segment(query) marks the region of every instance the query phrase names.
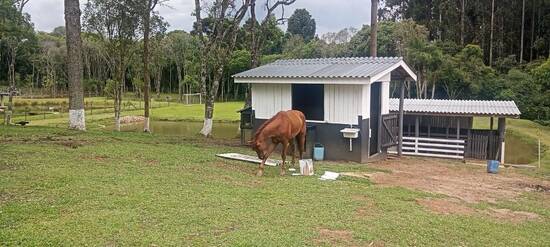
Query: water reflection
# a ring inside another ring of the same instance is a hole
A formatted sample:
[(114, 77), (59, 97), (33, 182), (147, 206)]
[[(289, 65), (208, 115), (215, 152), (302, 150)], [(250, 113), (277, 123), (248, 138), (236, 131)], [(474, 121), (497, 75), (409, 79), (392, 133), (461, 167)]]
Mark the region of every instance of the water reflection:
[[(183, 136), (188, 137), (197, 136), (203, 125), (203, 122), (177, 121), (151, 121), (150, 125), (152, 132), (156, 134), (178, 136)], [(239, 134), (238, 130), (239, 126), (238, 122), (225, 123), (214, 122), (213, 127), (212, 135), (214, 138), (229, 139), (238, 138)], [(122, 131), (143, 131), (143, 123), (124, 124), (121, 128)]]

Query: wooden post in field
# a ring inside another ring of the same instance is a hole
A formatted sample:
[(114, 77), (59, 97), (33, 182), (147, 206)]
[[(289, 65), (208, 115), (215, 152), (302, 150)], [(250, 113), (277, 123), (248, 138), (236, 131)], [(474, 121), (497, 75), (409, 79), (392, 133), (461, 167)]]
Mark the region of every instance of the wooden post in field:
[(540, 170), (541, 166), (541, 146), (540, 129), (538, 129), (538, 135), (537, 133), (538, 139), (538, 167)]

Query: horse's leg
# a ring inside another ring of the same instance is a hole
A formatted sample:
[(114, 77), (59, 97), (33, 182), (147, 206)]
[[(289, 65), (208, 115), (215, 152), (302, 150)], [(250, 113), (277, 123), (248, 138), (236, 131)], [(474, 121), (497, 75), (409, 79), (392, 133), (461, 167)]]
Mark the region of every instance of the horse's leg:
[(288, 150), (289, 144), (289, 142), (287, 141), (283, 141), (282, 143), (283, 147), (282, 154), (282, 162), (281, 166), (280, 175), (283, 176), (285, 175), (285, 170), (286, 172), (285, 166), (286, 154)]
[(264, 165), (266, 161), (267, 157), (266, 159), (262, 159), (257, 172), (256, 175), (257, 176), (262, 176), (264, 172)]
[(260, 164), (259, 167), (258, 171), (256, 175), (258, 176), (262, 176), (264, 172), (264, 168), (265, 164), (266, 161), (275, 149), (277, 145), (278, 144), (272, 144), (274, 145), (270, 145), (264, 158), (265, 159), (262, 159)]
[(296, 147), (295, 143), (296, 143), (294, 139), (296, 138), (292, 138), (290, 144), (291, 144), (292, 158), (292, 167), (295, 167), (295, 161)]
[(303, 159), (303, 154), (305, 150), (305, 146), (306, 136), (305, 132), (299, 134), (297, 140), (298, 138), (298, 146), (300, 158), (300, 160)]

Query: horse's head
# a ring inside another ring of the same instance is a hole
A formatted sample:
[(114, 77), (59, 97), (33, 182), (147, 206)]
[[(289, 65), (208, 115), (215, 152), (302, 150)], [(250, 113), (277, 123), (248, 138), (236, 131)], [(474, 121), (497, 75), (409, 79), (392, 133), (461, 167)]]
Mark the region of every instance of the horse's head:
[(269, 147), (269, 142), (266, 141), (261, 139), (255, 139), (249, 142), (249, 143), (254, 151), (257, 153), (258, 157), (258, 158), (262, 160), (267, 158), (268, 151)]

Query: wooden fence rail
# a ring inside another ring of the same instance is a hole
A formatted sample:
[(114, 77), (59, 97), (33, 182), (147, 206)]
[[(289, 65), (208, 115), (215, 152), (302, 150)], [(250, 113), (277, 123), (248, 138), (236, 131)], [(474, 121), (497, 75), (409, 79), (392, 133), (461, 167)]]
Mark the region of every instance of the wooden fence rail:
[(435, 138), (413, 137), (403, 137), (403, 154), (408, 155), (412, 155), (432, 157), (445, 158), (460, 159), (464, 159), (465, 144), (465, 140), (449, 139)]

